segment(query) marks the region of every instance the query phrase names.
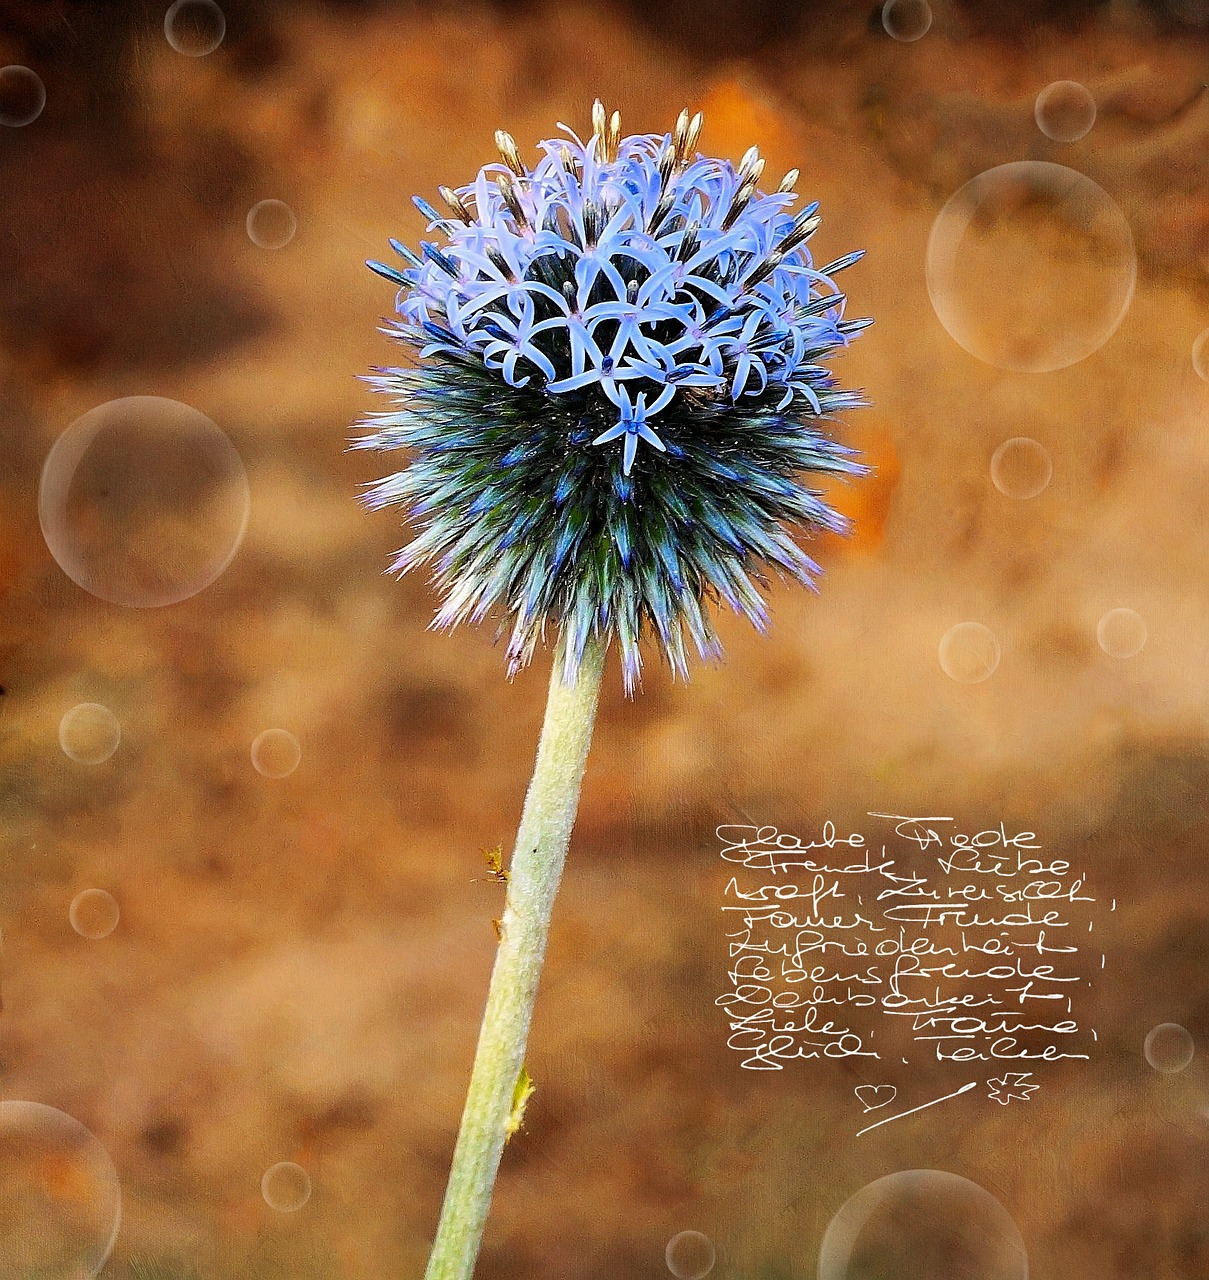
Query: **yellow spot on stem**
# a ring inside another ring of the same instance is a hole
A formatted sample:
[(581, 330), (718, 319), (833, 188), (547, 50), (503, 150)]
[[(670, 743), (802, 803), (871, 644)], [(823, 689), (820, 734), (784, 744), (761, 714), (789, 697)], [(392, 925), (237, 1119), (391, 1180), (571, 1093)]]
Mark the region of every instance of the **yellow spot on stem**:
[(535, 1091), (535, 1086), (523, 1063), (514, 1088), (511, 1112), (506, 1125), (505, 1143), (522, 1127), (526, 1107), (529, 1099)]

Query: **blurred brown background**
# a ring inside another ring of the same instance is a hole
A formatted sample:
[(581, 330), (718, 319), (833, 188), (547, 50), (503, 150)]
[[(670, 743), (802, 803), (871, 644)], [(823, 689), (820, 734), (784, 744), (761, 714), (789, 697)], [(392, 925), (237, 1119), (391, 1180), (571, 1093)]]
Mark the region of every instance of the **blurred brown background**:
[[(776, 588), (770, 637), (724, 620), (727, 662), (677, 685), (652, 654), (642, 694), (628, 702), (611, 664), (531, 1042), (528, 1130), (507, 1148), (479, 1271), (482, 1280), (627, 1280), (668, 1274), (662, 1250), (675, 1231), (705, 1230), (717, 1244), (719, 1280), (799, 1280), (813, 1275), (827, 1220), (865, 1182), (896, 1169), (941, 1167), (974, 1179), (1001, 1199), (1025, 1235), (1033, 1277), (1209, 1276), (1209, 1128), (1204, 1060), (1163, 1077), (1141, 1055), (1149, 1027), (1175, 1021), (1209, 1044), (1207, 797), (1209, 391), (1189, 356), (1209, 317), (1209, 12), (1202, 0), (944, 3), (923, 40), (891, 40), (871, 3), (649, 0), (623, 4), (227, 3), (224, 43), (207, 57), (182, 57), (165, 41), (161, 4), (0, 3), (0, 63), (32, 66), (46, 85), (46, 111), (29, 127), (0, 129), (0, 779), (4, 840), (0, 1095), (49, 1103), (82, 1120), (106, 1146), (122, 1178), (124, 1220), (108, 1277), (419, 1277), (439, 1208), (493, 953), (502, 890), (484, 879), (483, 848), (511, 841), (532, 764), (549, 657), (509, 685), (489, 631), (433, 635), (428, 584), (381, 573), (402, 537), (394, 514), (363, 515), (354, 496), (387, 459), (345, 452), (352, 422), (381, 405), (356, 376), (401, 354), (374, 327), (394, 295), (362, 262), (423, 233), (409, 196), (470, 180), (504, 126), (527, 152), (562, 119), (582, 132), (599, 95), (632, 132), (664, 131), (684, 104), (705, 111), (702, 149), (737, 159), (752, 141), (822, 209), (815, 259), (870, 250), (843, 279), (852, 314), (877, 318), (836, 369), (874, 402), (845, 427), (878, 474), (836, 496), (859, 528), (816, 549), (826, 570), (820, 595)], [(1028, 824), (1122, 904), (1102, 925), (1112, 974), (1083, 1005), (1101, 1037), (1099, 1059), (1055, 1072), (1029, 1107), (940, 1109), (857, 1140), (850, 1074), (806, 1063), (777, 1074), (740, 1071), (714, 1000), (726, 984), (716, 824), (741, 814), (789, 828), (886, 809)], [(109, 605), (77, 588), (52, 560), (38, 526), (39, 471), (51, 443), (85, 410), (128, 395), (162, 395), (196, 406), (229, 434), (249, 471), (251, 522), (234, 562), (206, 591), (158, 610)], [(1117, 333), (1088, 359), (1052, 373), (1012, 373), (971, 357), (941, 328), (924, 287), (924, 247), (937, 210), (965, 181), (996, 164), (1029, 159), (1069, 164), (1101, 184), (1126, 214), (1138, 249), (1137, 293)], [(1091, 88), (1099, 116), (1080, 142), (1051, 142), (1033, 120), (1037, 92), (1063, 78)], [(123, 727), (119, 750), (97, 766), (70, 760), (57, 740), (61, 716), (81, 702), (104, 703)], [(1038, 497), (1013, 501), (990, 483), (991, 454), (1016, 435), (1044, 443), (1054, 479)], [(954, 683), (937, 662), (940, 637), (965, 620), (994, 630), (1003, 658), (988, 681)], [(261, 1197), (261, 1174), (282, 1159), (305, 1166), (315, 1191), (299, 1213), (276, 1214)], [(1096, 620), (1113, 607), (1136, 610), (1148, 629), (1141, 653), (1114, 659), (1097, 644)], [(249, 208), (271, 197), (294, 209), (298, 233), (280, 250), (257, 246), (244, 228)], [(68, 923), (75, 895), (97, 886), (117, 899), (119, 927), (90, 942)], [(298, 737), (302, 763), (280, 780), (252, 768), (250, 742), (274, 726)]]

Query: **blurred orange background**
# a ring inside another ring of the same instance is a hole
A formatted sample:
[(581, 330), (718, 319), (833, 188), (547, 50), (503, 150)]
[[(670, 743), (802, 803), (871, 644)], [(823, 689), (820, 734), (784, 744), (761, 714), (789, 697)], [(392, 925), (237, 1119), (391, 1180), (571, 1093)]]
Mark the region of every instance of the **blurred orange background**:
[[(469, 181), (506, 127), (526, 154), (562, 120), (583, 134), (598, 95), (629, 132), (664, 132), (684, 105), (705, 112), (701, 149), (737, 160), (752, 142), (821, 209), (815, 261), (869, 250), (841, 279), (850, 315), (876, 318), (835, 367), (873, 402), (843, 425), (876, 474), (833, 494), (857, 529), (810, 548), (825, 568), (819, 595), (774, 586), (770, 635), (723, 618), (727, 661), (674, 683), (652, 650), (640, 694), (627, 701), (612, 657), (529, 1048), (536, 1093), (504, 1159), (478, 1272), (480, 1280), (617, 1280), (668, 1275), (663, 1248), (676, 1231), (704, 1230), (716, 1244), (718, 1280), (797, 1280), (814, 1275), (823, 1228), (848, 1195), (892, 1169), (944, 1168), (995, 1193), (1022, 1230), (1034, 1277), (1209, 1276), (1209, 1107), (1204, 1060), (1161, 1078), (1141, 1055), (1147, 1029), (1167, 1020), (1209, 1035), (1209, 751), (1206, 740), (1209, 644), (1209, 390), (1190, 354), (1209, 317), (1209, 9), (1197, 0), (936, 4), (926, 37), (892, 40), (871, 3), (267, 3), (227, 3), (224, 42), (207, 57), (182, 57), (165, 39), (160, 5), (0, 3), (0, 63), (31, 66), (46, 84), (46, 111), (28, 127), (0, 129), (0, 782), (3, 813), (1, 1096), (58, 1106), (100, 1138), (121, 1176), (124, 1222), (105, 1276), (140, 1280), (419, 1277), (437, 1219), (491, 964), (503, 891), (487, 879), (482, 850), (512, 841), (546, 698), (549, 654), (510, 684), (489, 628), (434, 635), (430, 585), (382, 573), (404, 536), (395, 513), (363, 514), (355, 496), (396, 459), (345, 451), (356, 419), (386, 407), (357, 377), (403, 355), (377, 328), (394, 295), (363, 263), (424, 234), (409, 197)], [(742, 814), (789, 829), (858, 821), (869, 809), (1021, 822), (1082, 864), (1121, 908), (1101, 925), (1113, 979), (1087, 994), (1100, 1057), (1056, 1072), (1029, 1107), (936, 1110), (857, 1141), (850, 1077), (809, 1062), (776, 1074), (740, 1070), (715, 1001), (727, 983), (716, 825)], [(107, 604), (76, 587), (50, 555), (37, 519), (41, 465), (55, 439), (86, 410), (134, 394), (171, 397), (206, 413), (234, 442), (250, 478), (250, 522), (235, 560), (205, 591), (159, 609)], [(1137, 286), (1120, 327), (1086, 359), (1050, 372), (1015, 372), (967, 353), (937, 319), (924, 277), (928, 233), (948, 197), (985, 169), (1020, 160), (1066, 164), (1096, 181), (1126, 216), (1137, 252)], [(1037, 128), (1036, 94), (1058, 79), (1087, 85), (1098, 111), (1086, 137), (1063, 144)], [(112, 757), (89, 766), (60, 748), (61, 717), (88, 701), (110, 708), (123, 734)], [(937, 660), (945, 632), (970, 620), (991, 628), (1002, 654), (990, 679), (961, 684)], [(1049, 487), (1023, 501), (991, 482), (995, 449), (1016, 436), (1038, 440), (1053, 462)], [(314, 1193), (298, 1213), (275, 1213), (261, 1194), (261, 1175), (279, 1160), (303, 1165)], [(121, 909), (114, 932), (90, 941), (70, 926), (72, 900), (102, 887)], [(282, 779), (253, 768), (250, 743), (272, 727), (297, 737), (301, 763)], [(273, 250), (248, 237), (247, 211), (266, 198), (291, 206), (297, 234)], [(1145, 622), (1145, 646), (1126, 659), (1097, 644), (1097, 620), (1125, 607)]]

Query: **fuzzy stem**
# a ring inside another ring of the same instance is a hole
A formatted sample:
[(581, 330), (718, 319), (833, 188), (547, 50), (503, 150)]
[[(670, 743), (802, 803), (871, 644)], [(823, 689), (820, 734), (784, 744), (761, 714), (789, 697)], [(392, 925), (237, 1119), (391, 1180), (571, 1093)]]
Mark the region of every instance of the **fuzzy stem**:
[(509, 873), (509, 884), (497, 952), (453, 1162), (425, 1280), (471, 1280), (477, 1258), (512, 1109), (514, 1088), (520, 1073), (548, 935), (553, 904), (564, 865), (594, 723), (604, 658), (604, 644), (589, 642), (574, 686), (562, 683), (563, 641), (559, 639), (534, 771), (527, 793)]

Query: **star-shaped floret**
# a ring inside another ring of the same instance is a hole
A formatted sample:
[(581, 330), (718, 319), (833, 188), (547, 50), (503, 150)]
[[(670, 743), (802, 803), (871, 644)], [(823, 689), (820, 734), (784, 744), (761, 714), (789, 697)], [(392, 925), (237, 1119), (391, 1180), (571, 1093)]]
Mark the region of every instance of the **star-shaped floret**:
[(632, 467), (640, 438), (661, 452), (666, 452), (666, 447), (654, 430), (647, 423), (648, 415), (653, 416), (666, 406), (675, 393), (675, 386), (665, 386), (651, 406), (647, 408), (645, 391), (638, 393), (637, 402), (632, 402), (627, 389), (622, 383), (615, 388), (621, 413), (618, 422), (597, 436), (591, 443), (598, 446), (624, 436), (623, 455), (623, 474), (628, 476)]

